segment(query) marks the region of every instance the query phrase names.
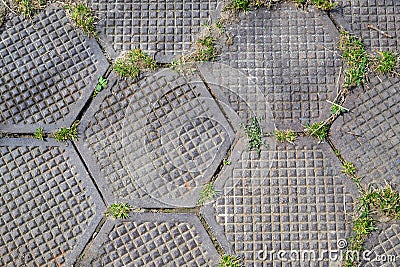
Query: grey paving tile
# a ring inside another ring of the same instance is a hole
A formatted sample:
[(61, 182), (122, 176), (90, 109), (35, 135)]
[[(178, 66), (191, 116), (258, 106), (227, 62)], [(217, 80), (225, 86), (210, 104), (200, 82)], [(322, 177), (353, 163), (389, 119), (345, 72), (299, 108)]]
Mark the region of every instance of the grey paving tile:
[(377, 226), (382, 229), (374, 234), (367, 240), (366, 248), (367, 252), (363, 258), (363, 266), (370, 267), (378, 266), (389, 267), (399, 266), (400, 262), (400, 255), (399, 251), (400, 243), (400, 225), (396, 223), (391, 222), (385, 223)]
[(217, 266), (219, 260), (219, 256), (198, 218), (193, 214), (163, 214), (134, 214), (131, 219), (125, 220), (108, 220), (94, 240), (85, 252), (85, 256), (78, 266), (146, 266), (150, 267), (167, 266)]
[(259, 118), (259, 124), (264, 132), (270, 132), (274, 131), (276, 127), (271, 107), (271, 103), (269, 103), (266, 96), (263, 92), (261, 87), (256, 83), (255, 79), (242, 71), (225, 64), (217, 62), (198, 63), (197, 66), (199, 72), (226, 115), (237, 134), (243, 133), (243, 129), (242, 124), (247, 125), (253, 117)]
[(95, 40), (86, 38), (81, 32), (73, 29), (63, 10), (53, 7), (49, 7), (30, 21), (18, 16), (7, 22), (5, 28), (0, 37), (0, 90), (1, 94), (0, 103), (0, 126), (3, 131), (16, 132), (33, 132), (36, 128), (41, 127), (46, 131), (52, 131), (60, 127), (72, 124), (83, 105), (91, 95), (97, 82), (97, 78), (104, 73), (109, 66)]
[(97, 28), (100, 33), (100, 37), (106, 48), (111, 58), (115, 59), (121, 51), (139, 48), (151, 54), (159, 62), (171, 62), (171, 60), (186, 51), (190, 50), (192, 43), (196, 41), (197, 36), (201, 29), (202, 25), (217, 15), (217, 0), (210, 0), (202, 1), (198, 0), (192, 1), (151, 0), (139, 1), (124, 1), (112, 2), (104, 0), (90, 0), (89, 2), (99, 18), (99, 22)]
[[(226, 251), (241, 256), (244, 261), (245, 266), (332, 266), (323, 250), (338, 250), (337, 241), (349, 236), (349, 224), (352, 214), (353, 198), (358, 195), (354, 186), (340, 174), (341, 163), (335, 157), (327, 144), (316, 145), (312, 140), (301, 138), (296, 145), (284, 144), (277, 146), (276, 150), (264, 150), (259, 159), (257, 153), (249, 152), (245, 149), (245, 142), (239, 142), (232, 153), (231, 165), (225, 167), (215, 184), (216, 188), (222, 191), (221, 196), (213, 203), (206, 206), (201, 210), (203, 214)], [(293, 251), (301, 253), (305, 251), (314, 251), (316, 260), (321, 257), (322, 261), (292, 260), (288, 257), (278, 258), (276, 253), (281, 250), (286, 251), (287, 255)], [(273, 262), (270, 256), (273, 249), (275, 253)]]
[(398, 103), (399, 99), (400, 78), (393, 78), (385, 79), (384, 77), (382, 82), (375, 77), (364, 89), (358, 88), (350, 95), (345, 105), (350, 109), (350, 113), (346, 113), (335, 122), (331, 130), (331, 138), (336, 146), (341, 152), (345, 159), (353, 162), (359, 171), (359, 175), (363, 177), (366, 183), (374, 182), (380, 184), (387, 182), (395, 184), (399, 184), (400, 170), (400, 157), (399, 153), (400, 137), (400, 111)]
[(71, 144), (67, 145), (52, 141), (42, 142), (30, 139), (0, 139), (0, 207), (1, 211), (0, 224), (0, 247), (1, 253), (0, 266), (71, 266), (82, 250), (94, 232), (101, 218), (105, 208), (100, 196), (96, 190)]
[[(400, 23), (400, 7), (397, 0), (338, 0), (339, 6), (332, 13), (333, 18), (346, 30), (361, 37), (368, 48), (373, 51), (377, 50), (390, 50), (392, 51), (399, 50), (400, 41), (400, 29), (398, 26)], [(384, 35), (376, 30), (369, 28), (368, 25), (371, 25), (391, 36), (393, 38), (389, 38)]]
[(101, 98), (97, 98), (82, 120), (83, 136), (78, 142), (78, 148), (88, 163), (108, 201), (111, 202), (124, 200), (141, 207), (180, 206), (195, 206), (203, 184), (209, 181), (234, 139), (233, 131), (203, 83), (198, 82), (200, 78), (186, 78), (169, 70), (162, 70), (133, 85), (129, 81), (117, 80), (109, 93), (105, 93)]
[(322, 120), (330, 115), (325, 112), (330, 108), (327, 99), (332, 100), (336, 93), (335, 81), (339, 74), (342, 63), (336, 49), (338, 38), (338, 32), (327, 15), (311, 9), (303, 10), (296, 7), (291, 3), (276, 4), (271, 10), (260, 9), (243, 14), (238, 25), (233, 25), (227, 28), (234, 37), (233, 44), (222, 49), (221, 54), (221, 61), (233, 67), (245, 71), (250, 76), (255, 78), (270, 104), (278, 128), (294, 128), (300, 131), (306, 123)]

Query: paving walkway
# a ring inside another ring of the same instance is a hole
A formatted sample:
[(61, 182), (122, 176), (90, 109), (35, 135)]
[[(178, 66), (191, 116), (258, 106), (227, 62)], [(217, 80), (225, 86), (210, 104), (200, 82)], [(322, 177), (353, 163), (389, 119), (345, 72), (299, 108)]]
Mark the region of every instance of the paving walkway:
[[(303, 9), (290, 2), (274, 4), (271, 9), (261, 8), (240, 14), (226, 25), (218, 44), (220, 54), (216, 61), (191, 64), (182, 74), (167, 67), (141, 74), (138, 79), (122, 78), (112, 71), (112, 64), (122, 51), (140, 47), (163, 66), (191, 50), (206, 24), (215, 23), (221, 15), (223, 2), (217, 0), (197, 1), (117, 1), (90, 0), (89, 4), (98, 19), (99, 39), (90, 38), (73, 26), (62, 7), (52, 4), (29, 19), (9, 13), (0, 27), (0, 127), (3, 137), (0, 142), (0, 266), (218, 266), (223, 254), (238, 255), (244, 266), (341, 266), (341, 261), (330, 258), (328, 252), (344, 250), (351, 233), (351, 225), (359, 193), (355, 185), (341, 172), (342, 166), (334, 149), (339, 150), (343, 158), (351, 160), (368, 183), (399, 185), (400, 181), (400, 78), (390, 76), (370, 77), (368, 84), (353, 89), (344, 105), (351, 111), (343, 114), (333, 123), (328, 141), (320, 142), (302, 134), (306, 124), (324, 120), (330, 116), (330, 103), (337, 95), (338, 81), (343, 75), (343, 65), (338, 45), (340, 27), (362, 37), (368, 51), (385, 50), (400, 51), (400, 4), (394, 0), (338, 1), (338, 6), (330, 12), (319, 11), (313, 7)], [(398, 266), (400, 262), (400, 222), (381, 222), (378, 229), (365, 245), (377, 255), (395, 255), (393, 260), (363, 261), (363, 266)], [(266, 136), (260, 153), (249, 151), (243, 125), (248, 125), (252, 118), (258, 118), (263, 133), (292, 128), (299, 135), (294, 143), (281, 143), (271, 136)], [(48, 137), (43, 141), (31, 138), (39, 126), (47, 134), (76, 121), (80, 120), (78, 141), (60, 142)], [(134, 209), (127, 220), (113, 219), (104, 216), (107, 207), (116, 202), (129, 203)], [(212, 181), (218, 196), (197, 206), (203, 186)], [(99, 75), (108, 78), (108, 87), (92, 98)], [(314, 260), (298, 260), (292, 253), (315, 252)], [(368, 25), (379, 28), (385, 35)]]

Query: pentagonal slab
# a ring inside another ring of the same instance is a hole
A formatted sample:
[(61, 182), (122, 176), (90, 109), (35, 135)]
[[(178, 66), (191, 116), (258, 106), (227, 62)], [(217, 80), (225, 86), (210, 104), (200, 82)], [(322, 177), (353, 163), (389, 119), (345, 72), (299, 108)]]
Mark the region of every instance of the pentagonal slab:
[(235, 68), (243, 70), (256, 79), (257, 84), (262, 90), (271, 106), (278, 129), (287, 128), (302, 130), (306, 123), (323, 120), (329, 115), (324, 111), (329, 110), (330, 104), (325, 100), (332, 100), (336, 93), (335, 84), (335, 79), (339, 76), (340, 68), (342, 64), (336, 48), (338, 39), (338, 33), (328, 16), (313, 9), (305, 10), (298, 8), (292, 3), (277, 4), (269, 10), (261, 9), (243, 14), (238, 25), (227, 26), (231, 36), (221, 51), (221, 61)]
[(91, 0), (90, 3), (99, 18), (98, 28), (101, 40), (105, 43), (107, 51), (113, 59), (122, 51), (136, 48), (140, 48), (154, 56), (157, 61), (167, 63), (184, 52), (189, 50), (191, 46), (196, 40), (198, 34), (205, 23), (210, 21), (211, 17), (215, 17), (217, 6), (217, 0), (212, 0), (202, 1), (198, 0), (192, 1), (185, 1), (181, 0), (175, 1), (168, 0), (124, 1), (112, 2), (104, 0)]
[[(296, 145), (286, 144), (279, 145), (276, 150), (264, 150), (259, 158), (256, 153), (246, 151), (244, 143), (239, 142), (232, 152), (231, 165), (225, 166), (215, 184), (216, 188), (222, 191), (220, 196), (215, 202), (203, 208), (202, 213), (206, 218), (218, 239), (228, 253), (233, 253), (241, 256), (244, 261), (245, 266), (309, 266), (330, 266), (327, 258), (323, 261), (316, 261), (319, 257), (324, 258), (323, 251), (338, 249), (337, 242), (341, 239), (347, 238), (350, 226), (353, 196), (357, 196), (357, 191), (353, 185), (347, 182), (343, 176), (339, 176), (341, 166), (339, 161), (333, 154), (327, 144), (316, 145), (312, 140), (301, 138)], [(271, 259), (271, 253), (285, 250), (287, 256), (293, 251), (315, 251), (315, 257), (313, 261), (302, 261), (287, 257), (277, 258), (276, 254)]]
[(65, 145), (53, 141), (43, 142), (27, 139), (0, 139), (0, 207), (1, 211), (0, 226), (1, 235), (0, 240), (1, 255), (0, 262), (1, 266), (71, 266), (82, 251), (101, 219), (105, 208), (100, 196), (84, 168), (71, 144)]
[(394, 0), (340, 0), (336, 2), (340, 5), (331, 12), (333, 17), (344, 29), (353, 33), (362, 38), (367, 47), (373, 51), (377, 50), (388, 50), (395, 51), (399, 49), (400, 31), (399, 25), (400, 23), (400, 7), (398, 1)]
[(346, 113), (335, 122), (331, 130), (331, 138), (338, 149), (346, 160), (353, 162), (358, 170), (358, 174), (363, 177), (366, 183), (373, 182), (383, 185), (387, 182), (395, 184), (400, 184), (400, 157), (399, 153), (400, 139), (400, 110), (398, 104), (400, 100), (400, 78), (391, 77), (382, 81), (376, 78), (370, 79), (372, 83), (364, 87), (364, 89), (359, 88), (353, 91), (345, 105), (351, 112)]
[(101, 229), (100, 232), (85, 252), (83, 259), (77, 266), (150, 266), (154, 267), (163, 266), (217, 266), (219, 260), (219, 256), (198, 218), (192, 214), (133, 214), (132, 219), (124, 220), (108, 220)]
[(26, 20), (22, 17), (17, 17), (7, 22), (5, 28), (0, 37), (0, 89), (1, 93), (0, 104), (0, 126), (3, 131), (14, 132), (32, 132), (40, 126), (47, 131), (52, 131), (60, 127), (72, 124), (83, 105), (91, 95), (99, 77), (109, 66), (95, 40), (86, 38), (81, 31), (73, 29), (63, 10), (50, 6), (31, 21)]
[(163, 70), (133, 85), (128, 81), (117, 79), (110, 92), (96, 99), (82, 121), (84, 132), (83, 137), (78, 142), (78, 147), (86, 160), (109, 202), (123, 200), (142, 207), (178, 206), (191, 206), (195, 205), (203, 184), (209, 181), (234, 139), (233, 131), (203, 83), (199, 83), (200, 78), (192, 78), (182, 76), (170, 70)]

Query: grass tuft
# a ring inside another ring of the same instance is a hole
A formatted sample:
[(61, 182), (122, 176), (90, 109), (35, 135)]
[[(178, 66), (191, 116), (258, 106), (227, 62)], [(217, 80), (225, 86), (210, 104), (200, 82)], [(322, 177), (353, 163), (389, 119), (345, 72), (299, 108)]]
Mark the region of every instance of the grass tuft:
[(44, 0), (17, 0), (15, 1), (17, 8), (18, 12), (22, 13), (23, 14), (25, 18), (31, 18), (32, 15), (37, 11), (44, 8), (46, 4), (46, 1)]
[(96, 86), (93, 93), (93, 98), (97, 96), (97, 94), (108, 86), (108, 80), (105, 78), (101, 76), (99, 76), (97, 85)]
[(95, 24), (95, 18), (93, 14), (93, 11), (83, 3), (82, 2), (78, 2), (70, 5), (66, 6), (67, 11), (68, 10), (72, 20), (76, 25), (78, 27), (82, 29), (87, 35), (97, 37), (97, 33), (95, 29), (94, 22)]
[(345, 161), (343, 165), (343, 170), (342, 168), (341, 172), (347, 174), (351, 176), (354, 176), (356, 172), (356, 168), (355, 168), (354, 164), (349, 161)]
[(43, 130), (42, 128), (38, 128), (38, 130), (37, 128), (34, 134), (34, 138), (38, 139), (42, 141), (44, 140)]
[(219, 265), (219, 267), (240, 267), (242, 266), (240, 261), (239, 257), (231, 255), (224, 255), (221, 259)]
[(331, 0), (311, 0), (311, 3), (317, 8), (326, 11), (332, 10), (334, 8), (339, 4)]
[(114, 71), (121, 77), (131, 77), (132, 79), (136, 79), (142, 71), (157, 70), (157, 64), (154, 59), (153, 59), (145, 53), (140, 50), (142, 49), (135, 49), (129, 52), (125, 55), (116, 60), (113, 67)]
[(129, 217), (129, 213), (131, 212), (133, 208), (129, 204), (125, 203), (115, 203), (108, 207), (106, 213), (104, 214), (108, 217), (111, 217), (115, 219), (125, 219)]
[(296, 139), (296, 134), (293, 130), (289, 129), (285, 130), (276, 130), (275, 132), (275, 136), (276, 140), (282, 142), (286, 142), (293, 143)]
[(262, 132), (259, 123), (258, 119), (255, 117), (253, 117), (250, 125), (242, 125), (248, 138), (248, 148), (250, 151), (254, 150), (258, 152), (258, 155), (262, 154), (261, 153), (261, 146), (263, 145), (262, 136)]
[(311, 125), (307, 124), (306, 127), (305, 131), (307, 135), (318, 139), (321, 140), (326, 140), (327, 136), (328, 138), (329, 130), (329, 125), (322, 121), (323, 122), (318, 122), (314, 123)]
[(200, 193), (200, 197), (197, 203), (197, 205), (202, 205), (206, 202), (213, 199), (217, 196), (218, 191), (215, 190), (212, 182), (208, 182), (210, 183), (205, 184), (202, 189)]
[(68, 127), (63, 127), (56, 132), (54, 134), (54, 138), (58, 141), (66, 142), (66, 141), (70, 140), (70, 141), (78, 139), (78, 131), (77, 126), (78, 128), (79, 121), (75, 121), (72, 125), (71, 127), (67, 128)]
[(345, 80), (344, 85), (349, 88), (357, 86), (363, 83), (370, 63), (364, 44), (361, 39), (351, 35), (345, 31), (341, 31), (340, 36), (339, 48), (342, 52), (342, 57), (348, 65), (348, 68), (345, 74)]
[(377, 58), (377, 62), (375, 68), (377, 71), (383, 74), (388, 73), (390, 73), (394, 71), (397, 64), (398, 55), (396, 53), (389, 51), (379, 51), (379, 57)]
[(196, 50), (192, 56), (194, 61), (213, 61), (216, 59), (217, 53), (216, 48), (215, 50), (216, 40), (212, 35), (208, 35), (198, 39), (196, 43), (197, 47)]

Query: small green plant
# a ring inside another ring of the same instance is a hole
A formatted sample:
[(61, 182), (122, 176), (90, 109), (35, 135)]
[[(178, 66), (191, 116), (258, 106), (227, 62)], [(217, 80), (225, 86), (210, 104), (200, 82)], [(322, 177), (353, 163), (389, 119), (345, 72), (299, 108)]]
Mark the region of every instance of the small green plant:
[(255, 117), (253, 117), (250, 125), (241, 125), (244, 129), (248, 139), (248, 148), (250, 151), (254, 150), (258, 152), (258, 155), (262, 154), (261, 153), (261, 146), (263, 145), (262, 136), (262, 132), (259, 123), (258, 119)]
[(342, 52), (342, 58), (347, 62), (348, 68), (345, 74), (345, 80), (344, 85), (347, 87), (353, 87), (359, 85), (364, 82), (365, 78), (370, 62), (369, 58), (365, 49), (364, 44), (361, 39), (351, 35), (345, 31), (341, 31), (340, 36), (339, 47)]
[(34, 138), (38, 139), (42, 141), (44, 140), (43, 130), (42, 128), (38, 128), (38, 130), (37, 128), (34, 134)]
[(217, 53), (216, 48), (215, 50), (216, 40), (212, 35), (208, 35), (198, 39), (196, 43), (197, 45), (196, 51), (190, 56), (193, 58), (193, 61), (213, 61), (216, 59)]
[(154, 59), (153, 59), (145, 53), (140, 50), (142, 49), (135, 49), (128, 52), (123, 56), (117, 59), (113, 67), (114, 71), (121, 77), (130, 77), (136, 79), (139, 75), (141, 71), (157, 70), (157, 64)]
[(108, 86), (108, 80), (105, 78), (101, 76), (99, 76), (97, 85), (96, 86), (93, 93), (93, 98), (96, 97), (99, 92), (104, 89)]
[(125, 219), (129, 217), (129, 213), (131, 212), (133, 208), (129, 204), (125, 203), (115, 203), (108, 207), (106, 212), (105, 215), (109, 217), (113, 217), (115, 219)]
[(223, 160), (223, 165), (230, 165), (231, 163), (232, 162), (226, 159)]
[(334, 149), (334, 153), (337, 157), (341, 157), (341, 153), (339, 149)]
[(346, 110), (346, 109), (341, 106), (337, 104), (333, 103), (331, 107), (331, 114), (333, 115), (337, 114), (339, 115), (347, 111)]
[(329, 133), (329, 125), (322, 121), (323, 122), (318, 122), (314, 123), (311, 125), (307, 124), (306, 126), (306, 130), (305, 131), (307, 135), (318, 139), (321, 140), (326, 140), (327, 137)]
[(46, 1), (44, 0), (16, 0), (15, 2), (17, 6), (18, 11), (24, 15), (24, 17), (29, 18), (31, 17), (33, 13), (41, 9), (43, 9), (46, 4)]
[(54, 138), (58, 141), (67, 142), (65, 141), (71, 140), (69, 141), (76, 140), (78, 137), (78, 131), (77, 126), (78, 128), (79, 121), (75, 121), (72, 125), (71, 127), (67, 128), (68, 127), (63, 127), (54, 133)]
[(214, 199), (217, 195), (218, 191), (215, 190), (212, 182), (208, 182), (210, 183), (205, 184), (202, 189), (200, 193), (200, 197), (197, 203), (197, 205), (202, 205), (207, 201)]
[(70, 5), (66, 6), (67, 11), (68, 10), (72, 20), (75, 23), (77, 27), (81, 28), (86, 34), (95, 36), (96, 38), (97, 34), (94, 24), (95, 22), (95, 18), (91, 9), (81, 2), (77, 2)]
[(296, 139), (296, 133), (292, 130), (288, 129), (286, 130), (276, 130), (275, 132), (275, 136), (276, 140), (282, 142), (286, 142), (293, 143)]
[(354, 165), (354, 164), (349, 161), (345, 161), (343, 165), (343, 170), (342, 168), (341, 172), (347, 174), (351, 176), (355, 175), (356, 171), (356, 169)]
[(331, 0), (311, 0), (312, 3), (316, 8), (327, 11), (332, 9), (336, 7), (339, 4)]
[(389, 51), (379, 51), (379, 57), (377, 60), (376, 66), (375, 68), (378, 72), (383, 73), (389, 73), (394, 71), (397, 64), (398, 55), (396, 53)]
[(220, 33), (224, 31), (224, 26), (221, 20), (219, 18), (215, 23), (215, 28), (218, 29)]
[(240, 261), (239, 257), (231, 255), (224, 255), (221, 259), (219, 265), (219, 267), (240, 267), (242, 266)]
[(240, 10), (248, 11), (250, 7), (251, 1), (249, 0), (233, 0), (229, 6), (231, 9)]
[(372, 206), (382, 214), (393, 219), (400, 220), (400, 194), (390, 186), (388, 185), (382, 188), (376, 189), (370, 192), (371, 196), (371, 202)]

